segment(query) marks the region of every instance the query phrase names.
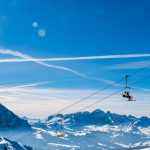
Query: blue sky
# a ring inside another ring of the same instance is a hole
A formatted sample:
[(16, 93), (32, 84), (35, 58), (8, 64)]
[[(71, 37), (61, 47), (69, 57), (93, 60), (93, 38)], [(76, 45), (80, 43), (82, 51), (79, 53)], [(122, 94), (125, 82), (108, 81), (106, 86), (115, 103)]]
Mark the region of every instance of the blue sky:
[[(127, 55), (127, 58), (131, 54), (150, 54), (150, 4), (150, 0), (113, 0), (115, 1), (107, 0), (43, 0), (7, 0), (3, 1), (0, 1), (0, 49), (1, 47), (0, 59), (25, 59), (33, 57), (34, 58), (61, 58), (90, 56)], [(102, 59), (84, 60), (49, 61), (43, 62), (47, 64), (69, 68), (74, 71), (89, 77), (88, 79), (73, 72), (67, 71), (63, 69), (56, 68), (35, 62), (7, 62), (0, 61), (0, 80), (1, 86), (10, 85), (22, 85), (42, 82), (44, 84), (34, 86), (35, 89), (66, 89), (83, 90), (90, 89), (91, 91), (106, 86), (109, 82), (105, 81), (115, 81), (127, 74), (131, 74), (139, 68), (150, 63), (150, 57), (146, 57), (130, 58)], [(148, 68), (136, 76), (131, 78), (130, 83), (144, 77), (150, 73), (150, 69)], [(148, 79), (136, 86), (139, 88), (145, 89), (148, 91), (150, 83), (150, 79)], [(11, 94), (7, 92), (7, 96), (13, 101), (16, 97), (13, 95), (12, 100), (9, 96), (13, 93), (11, 89)], [(135, 88), (134, 92), (139, 94), (140, 90)], [(16, 55), (15, 51), (19, 52), (19, 55)], [(147, 92), (143, 97), (147, 98)], [(109, 90), (114, 90), (117, 88), (115, 87)], [(10, 52), (6, 53), (7, 49)], [(4, 94), (6, 98), (5, 92), (1, 94)], [(82, 97), (85, 95), (79, 95)]]

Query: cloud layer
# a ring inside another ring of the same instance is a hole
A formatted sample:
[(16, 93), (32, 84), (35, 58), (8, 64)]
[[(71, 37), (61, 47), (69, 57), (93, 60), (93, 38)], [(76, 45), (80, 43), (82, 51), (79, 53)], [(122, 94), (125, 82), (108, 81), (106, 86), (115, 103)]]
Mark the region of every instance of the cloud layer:
[[(53, 89), (49, 88), (27, 87), (10, 87), (8, 88), (3, 88), (0, 92), (2, 99), (1, 97), (1, 102), (7, 106), (9, 108), (19, 115), (32, 117), (43, 118), (56, 112), (62, 109), (63, 108), (68, 106), (80, 99), (92, 93), (98, 89), (93, 90), (93, 89), (86, 90), (82, 89)], [(150, 105), (147, 100), (147, 97), (149, 97), (149, 92), (142, 92), (142, 93), (137, 91), (137, 92), (132, 93), (134, 97), (137, 101), (129, 104), (129, 102), (122, 98), (121, 93), (118, 94), (87, 109), (89, 111), (99, 108), (104, 110), (107, 111), (109, 110), (116, 113), (124, 114), (129, 115), (129, 114), (139, 116), (149, 116), (150, 118), (150, 114), (149, 109)], [(107, 90), (88, 99), (63, 112), (64, 113), (68, 113), (75, 112), (92, 103), (105, 97), (114, 92), (113, 90)], [(26, 108), (28, 108), (28, 111), (26, 111)], [(135, 111), (136, 108), (139, 111)], [(134, 110), (133, 107), (135, 108)], [(38, 115), (37, 113), (38, 110)]]
[(142, 68), (149, 65), (148, 69), (149, 67), (150, 69), (150, 61), (134, 61), (136, 62), (131, 62), (119, 64), (113, 65), (105, 68), (108, 69), (116, 70), (127, 69), (137, 69)]

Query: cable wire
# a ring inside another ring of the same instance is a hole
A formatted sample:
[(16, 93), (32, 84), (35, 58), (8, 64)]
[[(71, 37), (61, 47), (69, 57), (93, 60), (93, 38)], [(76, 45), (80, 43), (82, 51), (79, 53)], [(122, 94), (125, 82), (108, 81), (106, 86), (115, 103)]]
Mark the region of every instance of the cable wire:
[[(114, 83), (107, 86), (102, 89), (99, 90), (91, 94), (86, 97), (85, 97), (74, 103), (62, 109), (54, 114), (55, 115), (75, 105), (78, 103), (79, 103), (84, 100), (89, 99), (87, 98), (94, 96), (92, 95), (96, 95), (96, 94), (101, 92), (102, 91), (103, 91), (108, 88), (116, 84), (121, 82), (124, 78), (121, 78), (119, 81), (115, 82)], [(106, 97), (91, 104), (79, 110), (78, 112), (81, 111), (85, 110), (85, 109), (90, 107), (96, 104), (109, 98), (109, 97), (113, 97), (112, 96), (117, 94), (124, 90), (126, 88), (122, 88), (122, 89), (111, 94)], [(150, 67), (150, 63), (149, 65), (147, 65), (142, 68), (141, 68), (138, 70), (132, 73), (133, 74), (129, 76), (133, 76), (138, 73), (144, 70), (145, 68)], [(139, 84), (137, 83), (141, 82), (146, 79), (150, 77), (150, 75), (147, 76), (131, 84), (132, 85)], [(29, 134), (17, 140), (18, 141), (23, 139), (31, 135), (33, 133)]]
[[(72, 104), (66, 107), (65, 107), (62, 109), (53, 114), (53, 116), (54, 116), (68, 109), (81, 102), (99, 93), (111, 87), (112, 86), (113, 86), (121, 82), (124, 78), (125, 77), (121, 78), (120, 80), (113, 83), (105, 87), (104, 88), (97, 91), (81, 99), (80, 99), (76, 102), (75, 102)], [(147, 65), (137, 70), (130, 75), (128, 76), (130, 77), (135, 75), (147, 68), (150, 67), (150, 64)]]
[[(126, 88), (122, 88), (121, 90), (115, 92), (100, 100), (95, 102), (96, 103), (93, 103), (79, 110), (78, 112), (81, 111), (85, 110), (85, 109), (94, 105), (104, 100), (110, 98), (108, 97), (112, 97), (112, 96), (117, 94)], [(150, 75), (147, 76), (141, 79), (136, 81), (137, 82), (132, 83), (132, 85), (138, 84), (139, 83), (145, 80), (150, 77)], [(20, 138), (17, 140), (15, 141), (19, 141), (25, 138), (26, 138), (32, 134), (34, 134), (32, 133), (30, 134), (29, 134)]]
[[(112, 97), (112, 96), (117, 94), (124, 90), (126, 88), (122, 88), (122, 89), (109, 95), (110, 96), (104, 97), (104, 98), (93, 103), (79, 110), (78, 112), (81, 111), (85, 110), (85, 109), (90, 107), (102, 101), (105, 101), (103, 100), (110, 98), (108, 97)], [(140, 82), (141, 82), (150, 77), (150, 75), (147, 76), (141, 79), (136, 81), (137, 82), (135, 82), (130, 85), (135, 85), (139, 83)]]
[(104, 88), (97, 91), (81, 99), (76, 102), (75, 102), (72, 104), (62, 109), (55, 113), (54, 112), (54, 116), (63, 111), (68, 109), (68, 108), (72, 107), (77, 104), (95, 95), (107, 89), (116, 84), (120, 83), (124, 78), (121, 78), (120, 80), (109, 85), (105, 87)]

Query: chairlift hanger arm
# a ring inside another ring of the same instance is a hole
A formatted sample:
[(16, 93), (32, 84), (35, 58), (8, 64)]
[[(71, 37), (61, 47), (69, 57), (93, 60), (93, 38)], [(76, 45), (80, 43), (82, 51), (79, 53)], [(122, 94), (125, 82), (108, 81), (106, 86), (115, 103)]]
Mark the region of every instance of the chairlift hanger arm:
[(126, 84), (125, 88), (129, 88), (130, 90), (130, 87), (128, 85), (128, 77), (131, 75), (125, 75), (125, 78)]

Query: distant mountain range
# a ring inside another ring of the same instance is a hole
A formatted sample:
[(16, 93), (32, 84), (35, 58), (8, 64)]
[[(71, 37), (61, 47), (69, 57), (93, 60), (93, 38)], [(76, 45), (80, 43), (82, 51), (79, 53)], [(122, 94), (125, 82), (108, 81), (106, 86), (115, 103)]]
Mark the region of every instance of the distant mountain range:
[(96, 110), (92, 112), (80, 112), (69, 114), (64, 115), (60, 114), (58, 114), (55, 116), (49, 116), (48, 119), (49, 122), (58, 122), (53, 118), (62, 118), (64, 120), (65, 124), (76, 125), (100, 125), (98, 126), (107, 125), (119, 125), (125, 123), (131, 123), (135, 125), (133, 126), (149, 127), (150, 125), (150, 118), (146, 117), (137, 118), (133, 116), (129, 115), (130, 116), (116, 114), (114, 113), (109, 112), (109, 111), (105, 113), (105, 112), (99, 109)]
[[(98, 109), (92, 112), (80, 112), (68, 114), (60, 114), (53, 116), (49, 116), (47, 120), (43, 120), (29, 119), (25, 117), (22, 119), (20, 118), (0, 103), (0, 136), (6, 138), (1, 138), (0, 145), (0, 150), (1, 150), (1, 146), (6, 146), (7, 142), (9, 146), (16, 150), (28, 150), (32, 149), (41, 150), (94, 150), (140, 150), (150, 148), (150, 118), (144, 117), (139, 118), (129, 115), (121, 115), (109, 112), (105, 112)], [(57, 136), (61, 133), (63, 136), (59, 138)], [(28, 145), (31, 147), (23, 146), (23, 145)], [(20, 143), (24, 143), (22, 146)]]

